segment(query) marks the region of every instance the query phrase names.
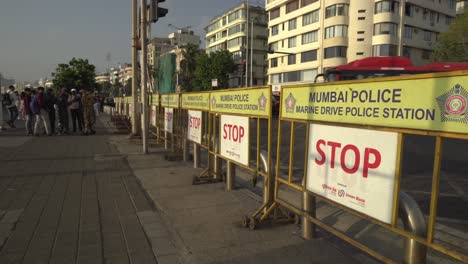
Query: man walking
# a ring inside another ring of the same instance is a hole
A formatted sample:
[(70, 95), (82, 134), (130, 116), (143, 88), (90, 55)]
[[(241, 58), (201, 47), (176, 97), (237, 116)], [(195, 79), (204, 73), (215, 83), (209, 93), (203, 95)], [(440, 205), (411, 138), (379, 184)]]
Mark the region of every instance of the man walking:
[(15, 121), (18, 117), (18, 112), (17, 103), (19, 99), (15, 92), (15, 87), (11, 85), (9, 86), (8, 97), (10, 102), (6, 106), (9, 113), (9, 121), (5, 122), (11, 127), (14, 128), (16, 127), (14, 123)]
[(82, 90), (83, 93), (82, 96), (83, 111), (84, 117), (84, 128), (83, 135), (92, 135), (96, 133), (94, 129), (93, 128), (95, 121), (96, 118), (94, 110), (94, 98), (92, 94), (88, 91), (86, 90)]
[(69, 97), (68, 102), (70, 106), (70, 110), (72, 118), (73, 132), (76, 132), (76, 127), (77, 127), (76, 123), (78, 123), (79, 132), (83, 130), (83, 124), (81, 116), (82, 105), (81, 102), (81, 98), (76, 89), (71, 89), (71, 94)]
[(68, 95), (67, 90), (66, 88), (62, 88), (61, 92), (58, 96), (56, 100), (57, 109), (58, 111), (59, 123), (59, 127), (58, 134), (68, 134), (69, 128), (69, 123), (68, 102)]
[(31, 89), (29, 88), (25, 88), (24, 92), (26, 93), (22, 99), (23, 105), (23, 111), (25, 119), (25, 124), (27, 136), (32, 136), (33, 134), (33, 127), (32, 122), (33, 124), (34, 115), (30, 108), (31, 102)]
[(47, 91), (44, 96), (44, 104), (46, 111), (47, 111), (50, 125), (50, 132), (51, 134), (55, 134), (55, 133), (56, 111), (55, 110), (54, 105), (56, 101), (55, 95), (53, 94), (53, 90), (50, 88), (48, 88)]
[(48, 112), (46, 109), (44, 92), (44, 88), (42, 87), (38, 87), (37, 89), (37, 93), (31, 103), (31, 108), (33, 112), (34, 112), (36, 116), (36, 120), (34, 128), (34, 134), (35, 136), (39, 136), (39, 127), (41, 123), (43, 124), (46, 134), (50, 136), (51, 135), (50, 130), (49, 123)]

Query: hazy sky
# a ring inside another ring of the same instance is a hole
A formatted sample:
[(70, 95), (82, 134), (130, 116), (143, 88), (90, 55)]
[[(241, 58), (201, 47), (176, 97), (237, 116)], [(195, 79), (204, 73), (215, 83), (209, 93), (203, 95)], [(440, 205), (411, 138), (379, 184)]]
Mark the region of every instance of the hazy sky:
[[(131, 0), (0, 0), (0, 72), (9, 78), (14, 78), (18, 81), (32, 81), (51, 76), (58, 63), (66, 63), (73, 57), (87, 58), (97, 67), (97, 71), (104, 71), (107, 67), (106, 54), (111, 53), (111, 66), (119, 63), (130, 62), (131, 56)], [(168, 27), (169, 23), (180, 27), (191, 26), (199, 35), (204, 36), (203, 29), (212, 18), (241, 2), (240, 0), (167, 0), (160, 5), (169, 9), (169, 14), (153, 25), (152, 36), (166, 36), (175, 29)], [(264, 5), (264, 0), (250, 0), (253, 5)]]

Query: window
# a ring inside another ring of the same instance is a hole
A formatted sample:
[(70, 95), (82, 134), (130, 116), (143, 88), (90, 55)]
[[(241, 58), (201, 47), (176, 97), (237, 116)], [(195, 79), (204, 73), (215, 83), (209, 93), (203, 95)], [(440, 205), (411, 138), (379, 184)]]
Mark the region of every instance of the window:
[(282, 74), (273, 74), (271, 75), (270, 76), (270, 82), (273, 83), (281, 83), (282, 81)]
[(313, 81), (315, 78), (317, 74), (317, 69), (311, 69), (309, 70), (305, 70), (301, 71), (300, 76), (301, 81)]
[(317, 22), (318, 22), (319, 18), (319, 10), (314, 10), (316, 11), (313, 11), (304, 15), (302, 21), (303, 21), (302, 24), (304, 26)]
[(397, 32), (397, 24), (393, 23), (389, 23), (385, 22), (386, 23), (380, 23), (374, 24), (374, 31), (373, 35), (380, 35), (384, 34), (389, 35), (393, 35), (395, 36)]
[(270, 45), (269, 50), (276, 51), (274, 50), (278, 50), (278, 42), (272, 42), (274, 43), (270, 43)]
[(375, 5), (375, 9), (374, 13), (376, 14), (383, 13), (387, 12), (398, 13), (399, 6), (399, 2), (394, 1), (390, 0), (383, 0), (385, 1), (376, 2)]
[(239, 38), (235, 38), (227, 41), (227, 46), (228, 48), (236, 46), (239, 46), (243, 45), (244, 42), (242, 37), (237, 37)]
[(303, 34), (302, 35), (302, 45), (318, 41), (318, 30), (317, 30)]
[(292, 1), (286, 4), (286, 14), (296, 10), (299, 8), (299, 0), (295, 0), (293, 1)]
[(325, 48), (324, 53), (324, 57), (325, 59), (329, 58), (340, 57), (346, 57), (347, 49), (347, 47), (343, 46), (334, 46), (336, 47)]
[(404, 38), (408, 39), (412, 39), (412, 36), (413, 28), (409, 26), (405, 26), (404, 29)]
[(288, 55), (288, 65), (291, 65), (296, 64), (296, 54), (292, 54)]
[(223, 38), (227, 36), (227, 31), (225, 30), (223, 31), (222, 32), (222, 36), (221, 37)]
[(454, 9), (455, 7), (455, 0), (448, 0), (448, 6), (450, 9)]
[(348, 29), (347, 25), (337, 25), (333, 26), (325, 28), (325, 39), (329, 38), (340, 37), (347, 37), (347, 29)]
[(363, 9), (359, 10), (358, 9), (358, 13), (365, 13), (367, 11), (365, 10), (361, 10)]
[(277, 35), (279, 30), (278, 29), (278, 25), (274, 25), (276, 26), (272, 26), (271, 29), (271, 36), (273, 36)]
[(348, 16), (349, 6), (348, 4), (336, 4), (326, 8), (325, 13), (325, 18), (327, 18), (335, 16)]
[(272, 58), (270, 61), (270, 67), (273, 68), (277, 67), (278, 65), (278, 59), (276, 58)]
[(397, 45), (385, 44), (381, 45), (374, 45), (373, 48), (373, 56), (397, 56), (397, 52), (398, 48)]
[(431, 41), (432, 39), (432, 32), (430, 31), (426, 31), (425, 29), (424, 34), (424, 40), (427, 41)]
[(280, 8), (276, 8), (278, 9), (271, 10), (270, 13), (270, 20), (272, 20), (279, 17), (280, 15)]
[(229, 23), (230, 23), (236, 20), (241, 17), (243, 13), (242, 14), (242, 10), (238, 10), (228, 15), (228, 17)]
[(358, 20), (365, 20), (365, 17), (358, 17)]
[(301, 55), (301, 62), (303, 63), (312, 61), (316, 61), (317, 59), (317, 50), (312, 50), (310, 51), (302, 52)]
[(288, 48), (291, 48), (296, 47), (296, 37), (292, 37), (288, 39)]
[(297, 25), (297, 19), (295, 18), (288, 21), (288, 30), (290, 31), (296, 29)]
[(360, 56), (364, 55), (364, 52), (357, 52), (356, 55)]
[(412, 17), (414, 13), (414, 6), (409, 3), (405, 3), (405, 15), (408, 16)]
[(295, 71), (291, 72), (288, 72), (284, 73), (284, 82), (293, 82), (300, 81), (301, 73), (300, 71)]
[(363, 42), (364, 40), (364, 38), (358, 38), (357, 41), (359, 42)]
[(219, 21), (216, 22), (212, 24), (207, 27), (207, 32), (211, 32), (219, 28)]
[(358, 31), (357, 34), (364, 34), (366, 32), (364, 31)]
[(450, 25), (453, 21), (454, 18), (450, 16), (446, 15), (445, 18), (445, 23), (446, 25)]
[(245, 30), (245, 24), (238, 24), (234, 26), (229, 28), (228, 30), (228, 34), (231, 35), (235, 34), (239, 32), (244, 32)]
[(303, 7), (311, 4), (318, 1), (319, 0), (302, 0), (302, 4), (301, 6)]
[(226, 25), (227, 21), (227, 17), (223, 17), (222, 20), (222, 24), (223, 26)]
[(411, 48), (409, 47), (403, 47), (403, 56), (409, 58), (411, 57)]
[(240, 63), (240, 62), (242, 59), (242, 51), (235, 51), (237, 52), (233, 52), (232, 55), (233, 59), (236, 63)]

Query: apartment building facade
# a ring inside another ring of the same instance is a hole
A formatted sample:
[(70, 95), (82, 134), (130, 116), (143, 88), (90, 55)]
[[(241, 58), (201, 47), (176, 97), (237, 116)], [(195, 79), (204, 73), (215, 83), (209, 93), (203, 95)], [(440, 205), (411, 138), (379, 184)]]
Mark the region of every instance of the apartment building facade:
[[(235, 7), (212, 19), (205, 29), (206, 33), (205, 39), (206, 43), (205, 49), (208, 54), (220, 50), (227, 50), (232, 53), (235, 63), (239, 66), (237, 72), (233, 74), (230, 79), (230, 87), (239, 87), (250, 86), (250, 80), (252, 80), (252, 86), (260, 86), (266, 84), (266, 73), (267, 45), (268, 35), (267, 28), (268, 22), (264, 7), (248, 6), (245, 2)], [(246, 52), (253, 53), (252, 60)], [(247, 74), (247, 86), (245, 81), (246, 77)], [(252, 72), (249, 66), (252, 65)], [(240, 69), (245, 68), (244, 72)]]
[(415, 65), (420, 65), (429, 62), (431, 52), (440, 33), (446, 31), (456, 16), (456, 0), (414, 0), (408, 1), (388, 0), (361, 0), (357, 1), (343, 0), (266, 0), (266, 10), (269, 15), (269, 38), (268, 42), (271, 50), (289, 54), (274, 53), (268, 56), (269, 67), (268, 74), (269, 84), (275, 85), (313, 81), (316, 75), (323, 72), (327, 68), (345, 64), (352, 61), (372, 56), (405, 56), (411, 59)]

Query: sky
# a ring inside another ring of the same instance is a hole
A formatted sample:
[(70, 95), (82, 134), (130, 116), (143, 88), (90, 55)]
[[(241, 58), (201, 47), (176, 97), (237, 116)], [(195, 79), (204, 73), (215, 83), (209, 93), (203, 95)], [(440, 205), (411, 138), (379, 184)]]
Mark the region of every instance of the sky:
[[(43, 78), (51, 78), (51, 74), (59, 63), (68, 63), (73, 57), (89, 59), (90, 63), (95, 65), (98, 73), (106, 70), (106, 68), (131, 61), (131, 28), (132, 0), (0, 0), (0, 71), (6, 78), (13, 78), (17, 81), (34, 81)], [(242, 0), (167, 0), (159, 5), (169, 9), (168, 15), (152, 25), (152, 36), (165, 37), (176, 29), (167, 26), (170, 24), (182, 28), (190, 25), (194, 31), (203, 38), (205, 33), (204, 28), (211, 19), (221, 14), (240, 3)], [(264, 0), (250, 0), (251, 4), (264, 6)], [(110, 52), (110, 63), (105, 59)]]

